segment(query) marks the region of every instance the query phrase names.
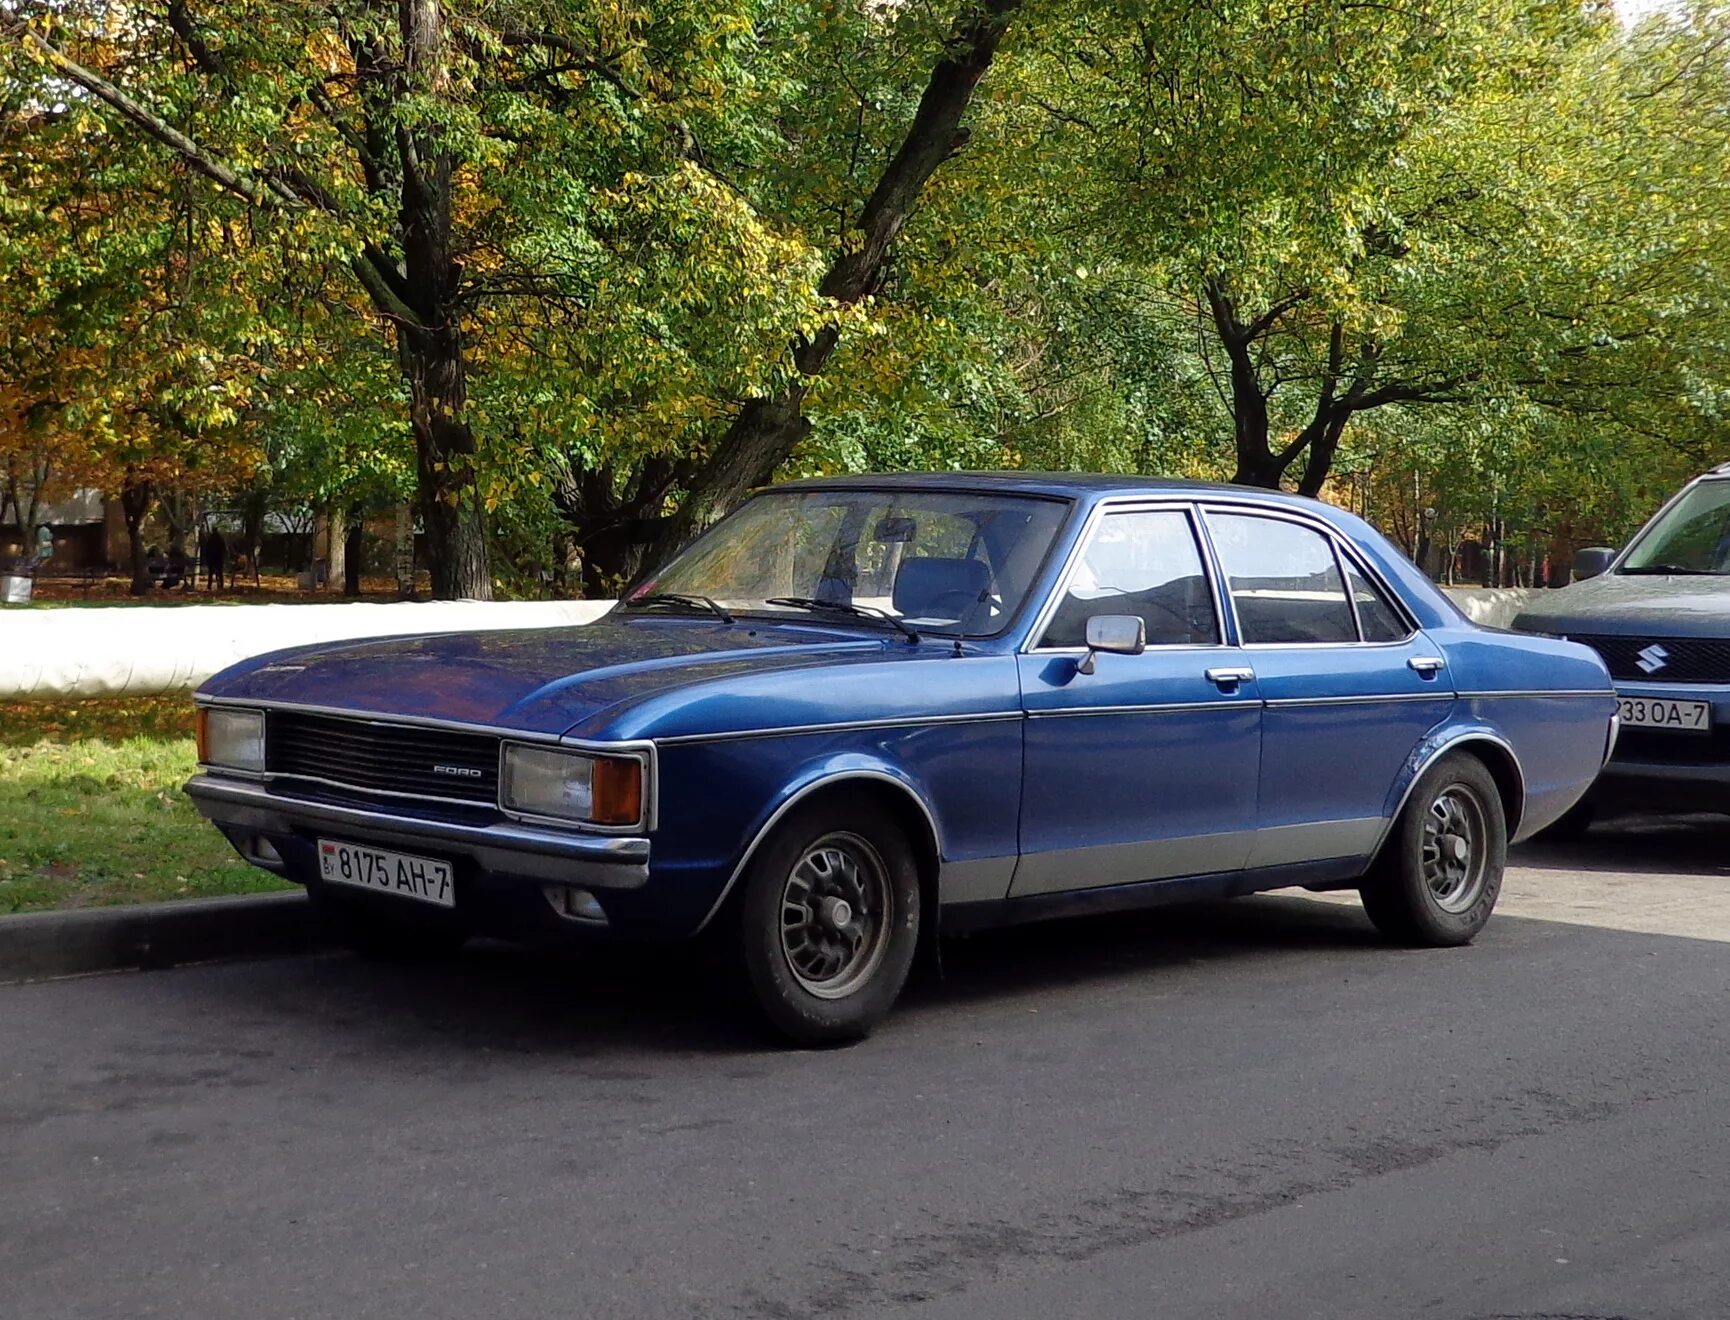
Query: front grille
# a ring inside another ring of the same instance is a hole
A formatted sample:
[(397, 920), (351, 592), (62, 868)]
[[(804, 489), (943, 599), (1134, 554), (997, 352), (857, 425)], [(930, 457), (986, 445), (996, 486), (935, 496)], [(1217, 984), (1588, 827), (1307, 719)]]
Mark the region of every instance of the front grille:
[(492, 736), (426, 727), (384, 724), (329, 716), (273, 711), (267, 715), (266, 768), (270, 774), (307, 778), (371, 792), (489, 804), (497, 802), (500, 739)]
[(1601, 655), (1614, 678), (1643, 682), (1666, 683), (1709, 683), (1730, 684), (1730, 640), (1658, 637), (1583, 635), (1570, 634), (1569, 639), (1591, 647)]

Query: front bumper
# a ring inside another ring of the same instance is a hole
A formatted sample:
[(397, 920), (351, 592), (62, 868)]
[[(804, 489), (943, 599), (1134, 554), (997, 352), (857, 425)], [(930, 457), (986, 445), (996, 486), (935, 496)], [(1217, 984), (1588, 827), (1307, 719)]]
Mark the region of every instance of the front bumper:
[[(218, 825), (248, 861), (305, 883), (307, 876), (295, 873), (293, 843), (309, 844), (320, 835), (423, 851), (467, 861), (488, 886), (511, 881), (550, 881), (602, 891), (628, 891), (643, 888), (649, 879), (650, 840), (643, 837), (582, 834), (511, 823), (474, 825), (282, 796), (255, 782), (200, 773), (184, 786), (200, 813)], [(287, 862), (266, 861), (248, 841), (262, 835)]]
[(1730, 692), (1722, 685), (1634, 682), (1618, 679), (1615, 684), (1618, 698), (1706, 701), (1712, 705), (1713, 732), (1708, 735), (1679, 732), (1654, 732), (1624, 724), (1613, 755), (1589, 796), (1597, 802), (1666, 809), (1730, 811)]

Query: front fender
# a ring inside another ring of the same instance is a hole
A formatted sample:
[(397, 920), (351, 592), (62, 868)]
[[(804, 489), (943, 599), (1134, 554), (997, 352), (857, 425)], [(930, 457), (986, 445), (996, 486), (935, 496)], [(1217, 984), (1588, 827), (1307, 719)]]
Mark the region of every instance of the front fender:
[(709, 919), (768, 829), (816, 790), (857, 779), (902, 794), (929, 830), (927, 839), (942, 868), (941, 902), (1005, 895), (1014, 866), (1019, 812), (1022, 723), (1018, 712), (1003, 712), (958, 722), (867, 727), (755, 738), (663, 743), (659, 754), (660, 790), (651, 887), (690, 918), (692, 928)]
[(944, 855), (941, 829), (928, 796), (912, 775), (884, 758), (852, 752), (823, 756), (804, 766), (748, 828), (743, 844), (729, 866), (726, 880), (698, 928), (706, 927), (723, 905), (763, 840), (770, 835), (778, 823), (805, 801), (827, 789), (852, 783), (885, 785), (905, 798), (925, 821), (929, 843), (940, 864)]

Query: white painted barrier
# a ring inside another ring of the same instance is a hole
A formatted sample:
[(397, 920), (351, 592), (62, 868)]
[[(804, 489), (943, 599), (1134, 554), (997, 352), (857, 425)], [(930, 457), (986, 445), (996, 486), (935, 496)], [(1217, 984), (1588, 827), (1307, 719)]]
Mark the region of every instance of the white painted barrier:
[(1508, 628), (1520, 612), (1542, 590), (1531, 588), (1467, 588), (1449, 587), (1443, 589), (1473, 622), (1492, 627)]
[(555, 628), (589, 623), (611, 608), (612, 601), (500, 602), (461, 602), (89, 607), (26, 611), (0, 610), (0, 701), (55, 700), (157, 695), (191, 690), (209, 676), (242, 659), (289, 646), (369, 637), (524, 628)]
[[(290, 646), (367, 637), (524, 628), (554, 628), (590, 623), (611, 608), (612, 601), (508, 602), (462, 602), (88, 607), (27, 611), (0, 610), (0, 701), (56, 700), (155, 695), (192, 690), (206, 678), (241, 659)], [(1472, 621), (1505, 628), (1535, 593), (1532, 589), (1446, 588)]]

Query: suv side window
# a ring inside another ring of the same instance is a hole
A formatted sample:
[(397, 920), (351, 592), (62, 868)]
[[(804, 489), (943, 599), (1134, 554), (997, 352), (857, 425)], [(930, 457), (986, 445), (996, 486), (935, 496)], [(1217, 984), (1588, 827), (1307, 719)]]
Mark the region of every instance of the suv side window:
[(1356, 608), (1363, 640), (1367, 642), (1393, 642), (1402, 640), (1412, 632), (1404, 619), (1379, 588), (1374, 585), (1359, 569), (1349, 556), (1343, 554), (1348, 581)]
[(1087, 619), (1101, 615), (1136, 615), (1144, 620), (1147, 645), (1215, 645), (1222, 640), (1213, 597), (1189, 515), (1180, 509), (1164, 509), (1111, 513), (1101, 520), (1039, 645), (1046, 647), (1076, 647), (1084, 645)]
[(1208, 516), (1209, 529), (1230, 590), (1244, 643), (1302, 644), (1354, 642), (1359, 638), (1331, 541), (1318, 531), (1281, 519), (1212, 510)]

